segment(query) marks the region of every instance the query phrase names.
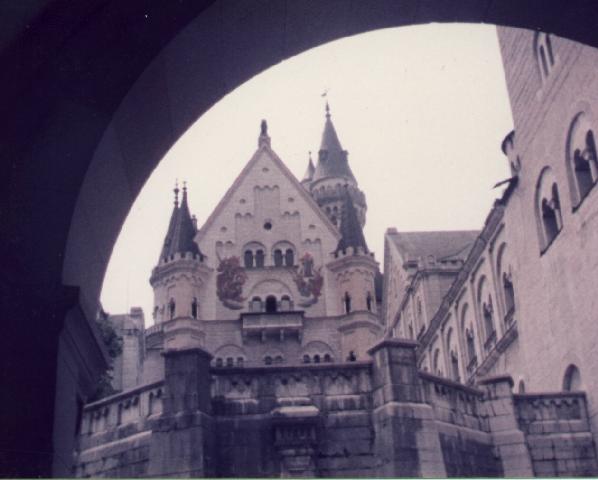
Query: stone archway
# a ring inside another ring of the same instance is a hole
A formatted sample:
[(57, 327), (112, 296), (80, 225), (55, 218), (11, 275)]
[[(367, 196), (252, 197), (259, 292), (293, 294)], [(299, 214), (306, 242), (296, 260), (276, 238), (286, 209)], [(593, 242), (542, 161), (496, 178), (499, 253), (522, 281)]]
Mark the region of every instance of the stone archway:
[[(64, 416), (53, 417), (58, 403), (75, 412), (74, 386), (94, 373), (92, 366), (75, 362), (83, 379), (57, 378), (56, 371), (61, 371), (60, 348), (64, 348), (64, 327), (69, 321), (93, 342), (93, 331), (80, 326), (93, 316), (106, 267), (115, 240), (136, 195), (163, 155), (189, 126), (223, 96), (254, 75), (285, 58), (334, 39), (380, 28), (435, 22), (483, 22), (544, 30), (598, 47), (598, 11), (592, 1), (549, 2), (541, 1), (498, 2), (494, 0), (442, 2), (404, 0), (295, 2), (289, 1), (238, 2), (188, 1), (150, 4), (142, 0), (124, 2), (93, 0), (80, 6), (50, 0), (2, 13), (3, 21), (11, 26), (0, 40), (0, 102), (3, 106), (1, 154), (1, 250), (4, 261), (0, 286), (6, 345), (2, 350), (2, 382), (10, 393), (1, 423), (5, 431), (2, 452), (2, 474), (50, 476), (56, 445), (68, 438), (71, 420)], [(88, 355), (97, 364), (101, 355), (97, 352)], [(29, 405), (21, 414), (14, 405)]]

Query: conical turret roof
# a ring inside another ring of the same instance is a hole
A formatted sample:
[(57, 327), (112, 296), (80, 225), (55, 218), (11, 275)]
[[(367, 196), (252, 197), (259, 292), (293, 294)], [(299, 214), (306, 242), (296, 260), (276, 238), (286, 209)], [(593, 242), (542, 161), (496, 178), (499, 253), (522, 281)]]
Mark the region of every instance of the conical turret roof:
[(352, 247), (355, 249), (362, 248), (365, 253), (369, 252), (365, 238), (358, 216), (357, 212), (350, 195), (346, 190), (341, 215), (340, 231), (341, 238), (335, 251), (336, 254), (340, 251), (345, 251), (348, 247)]
[(183, 188), (183, 197), (180, 207), (178, 204), (178, 186), (175, 190), (175, 203), (161, 253), (161, 259), (166, 259), (177, 253), (189, 253), (202, 255), (194, 239), (196, 233), (196, 229), (189, 210), (187, 199), (187, 189), (185, 185)]
[(329, 105), (326, 103), (326, 118), (319, 154), (318, 161), (313, 176), (313, 181), (327, 177), (339, 177), (349, 179), (356, 181), (348, 163), (348, 153), (343, 149), (331, 119)]
[(302, 180), (302, 182), (311, 182), (313, 178), (315, 170), (315, 167), (312, 160), (311, 153), (310, 151), (309, 154), (309, 158), (308, 165), (306, 171)]

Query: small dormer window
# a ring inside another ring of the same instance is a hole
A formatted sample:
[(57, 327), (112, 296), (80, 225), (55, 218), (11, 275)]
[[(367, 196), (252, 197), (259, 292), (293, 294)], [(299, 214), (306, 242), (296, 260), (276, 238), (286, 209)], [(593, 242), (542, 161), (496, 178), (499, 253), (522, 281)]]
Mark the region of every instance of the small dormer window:
[(274, 252), (274, 264), (276, 267), (280, 267), (283, 266), (283, 255), (281, 250), (279, 249), (275, 249)]
[(246, 268), (253, 268), (254, 264), (254, 256), (252, 251), (247, 249), (244, 253), (244, 264)]
[(367, 293), (366, 302), (367, 310), (371, 312), (372, 310), (373, 301), (372, 297), (371, 292), (369, 292)]
[(265, 259), (264, 251), (260, 249), (261, 250), (257, 250), (255, 256), (255, 263), (257, 268), (263, 268), (264, 266), (264, 257)]
[(290, 267), (292, 267), (294, 264), (294, 253), (292, 249), (287, 249), (285, 253), (285, 266)]

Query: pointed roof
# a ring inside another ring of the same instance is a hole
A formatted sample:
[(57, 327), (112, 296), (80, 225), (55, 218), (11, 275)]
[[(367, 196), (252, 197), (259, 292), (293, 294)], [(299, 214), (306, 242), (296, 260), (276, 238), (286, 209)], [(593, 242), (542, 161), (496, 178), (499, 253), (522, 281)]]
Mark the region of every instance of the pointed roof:
[(187, 199), (187, 189), (185, 185), (183, 188), (183, 196), (180, 208), (178, 204), (178, 195), (179, 191), (178, 186), (174, 188), (175, 196), (175, 202), (160, 257), (162, 259), (167, 258), (177, 253), (189, 253), (202, 255), (194, 239), (196, 233), (196, 229), (189, 210)]
[(311, 155), (311, 150), (309, 153), (309, 159), (307, 168), (303, 178), (301, 181), (302, 183), (305, 182), (310, 182), (312, 181), (315, 170)]
[(327, 229), (334, 237), (339, 238), (339, 231), (318, 205), (314, 199), (278, 156), (271, 147), (269, 142), (262, 142), (251, 158), (228, 189), (225, 194), (202, 226), (199, 230), (199, 238), (203, 237), (218, 217), (253, 168), (256, 163), (261, 159), (263, 154), (267, 155), (275, 165), (289, 181), (292, 184), (296, 186), (298, 193), (320, 219), (323, 227)]
[(476, 239), (481, 232), (477, 230), (472, 230), (468, 231), (446, 231), (402, 232), (387, 232), (387, 236), (391, 239), (399, 250), (407, 256), (406, 260), (413, 260), (430, 255), (432, 255), (438, 260), (465, 260), (467, 257)]
[(342, 177), (356, 181), (348, 163), (348, 153), (342, 147), (334, 126), (331, 119), (330, 109), (328, 103), (326, 103), (326, 119), (320, 148), (318, 161), (313, 176), (313, 181), (327, 177)]
[(348, 191), (346, 191), (341, 214), (341, 219), (340, 228), (341, 238), (335, 251), (335, 252), (344, 251), (349, 247), (353, 247), (355, 249), (361, 247), (366, 253), (369, 252), (365, 238), (361, 226), (356, 209)]

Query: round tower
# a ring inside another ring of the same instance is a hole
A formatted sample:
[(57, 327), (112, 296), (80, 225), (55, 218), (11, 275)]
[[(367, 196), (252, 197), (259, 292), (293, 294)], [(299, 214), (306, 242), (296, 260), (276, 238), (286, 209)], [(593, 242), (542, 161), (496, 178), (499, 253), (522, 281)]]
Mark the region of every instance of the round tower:
[(348, 191), (344, 194), (340, 226), (341, 238), (328, 267), (334, 274), (337, 286), (338, 303), (341, 311), (344, 316), (339, 330), (341, 334), (342, 355), (347, 361), (367, 359), (367, 350), (379, 340), (383, 333), (383, 325), (376, 306), (375, 280), (379, 270), (373, 253), (369, 252), (358, 217), (358, 212)]
[[(316, 166), (311, 163), (311, 156), (306, 175), (302, 183), (309, 189), (312, 196), (331, 221), (339, 227), (345, 195), (348, 193), (356, 210), (359, 223), (362, 228), (365, 224), (367, 207), (365, 196), (358, 186), (348, 162), (348, 152), (343, 149), (331, 119), (330, 108), (326, 102), (326, 119)], [(314, 169), (310, 171), (310, 165)]]
[(202, 292), (212, 270), (205, 264), (205, 259), (194, 240), (197, 229), (194, 219), (190, 214), (187, 199), (187, 189), (184, 185), (182, 201), (179, 207), (178, 200), (179, 188), (174, 187), (175, 199), (174, 206), (158, 264), (152, 271), (150, 282), (154, 290), (154, 308), (152, 314), (155, 324), (146, 332), (146, 341), (149, 349), (158, 347), (162, 344), (162, 349), (179, 349), (203, 346), (205, 336), (202, 318)]

